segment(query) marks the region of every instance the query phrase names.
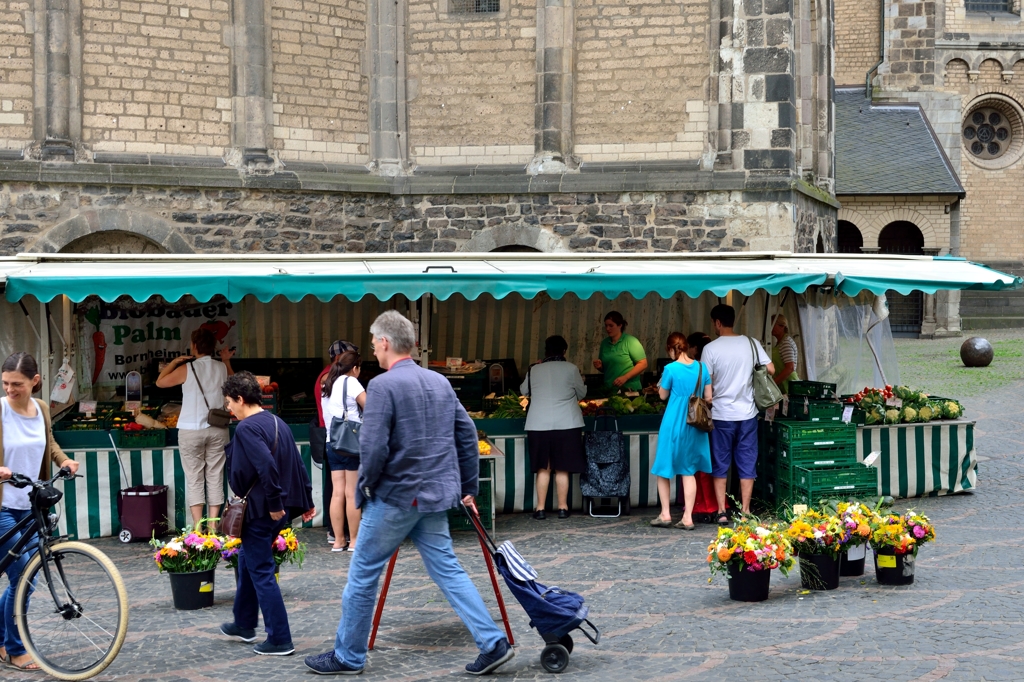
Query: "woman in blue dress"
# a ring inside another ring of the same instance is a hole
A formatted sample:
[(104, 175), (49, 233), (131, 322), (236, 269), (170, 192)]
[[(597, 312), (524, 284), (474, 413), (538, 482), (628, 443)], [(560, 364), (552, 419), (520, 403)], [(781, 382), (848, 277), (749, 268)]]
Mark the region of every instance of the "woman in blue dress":
[(667, 353), (674, 361), (665, 366), (659, 386), (659, 394), (668, 404), (662, 420), (652, 472), (656, 477), (661, 508), (660, 516), (649, 522), (654, 527), (668, 527), (673, 526), (670, 511), (671, 479), (682, 474), (685, 507), (682, 519), (674, 527), (689, 530), (695, 529), (692, 516), (696, 493), (696, 472), (711, 473), (709, 435), (686, 423), (690, 397), (696, 394), (710, 401), (712, 393), (711, 378), (702, 363), (688, 357), (686, 339), (680, 332), (673, 332), (667, 339)]

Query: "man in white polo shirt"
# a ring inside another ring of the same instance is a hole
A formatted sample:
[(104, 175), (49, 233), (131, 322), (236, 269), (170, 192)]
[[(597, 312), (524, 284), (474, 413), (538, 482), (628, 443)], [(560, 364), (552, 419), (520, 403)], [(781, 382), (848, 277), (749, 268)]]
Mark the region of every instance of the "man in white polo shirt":
[(711, 375), (713, 392), (712, 413), (714, 429), (711, 433), (712, 472), (718, 509), (717, 521), (721, 526), (729, 523), (726, 502), (726, 486), (729, 467), (734, 464), (739, 472), (742, 510), (744, 514), (749, 513), (758, 452), (757, 431), (757, 411), (754, 401), (752, 377), (756, 353), (758, 363), (767, 366), (769, 374), (774, 374), (775, 368), (760, 344), (734, 332), (735, 310), (729, 305), (720, 304), (713, 308), (710, 315), (718, 338), (704, 348), (701, 358)]

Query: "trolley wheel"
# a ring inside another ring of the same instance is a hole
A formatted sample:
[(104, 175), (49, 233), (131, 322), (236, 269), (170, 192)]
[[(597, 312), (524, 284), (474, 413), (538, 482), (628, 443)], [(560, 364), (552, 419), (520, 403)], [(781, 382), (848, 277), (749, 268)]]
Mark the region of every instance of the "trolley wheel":
[(566, 634), (560, 638), (558, 643), (562, 645), (567, 651), (570, 655), (572, 653), (574, 645), (573, 641), (570, 635)]
[(569, 652), (566, 647), (561, 644), (552, 644), (545, 647), (541, 654), (541, 662), (542, 666), (547, 672), (554, 673), (559, 673), (564, 671), (568, 664), (569, 658)]
[(621, 514), (624, 516), (631, 516), (630, 498), (627, 496), (621, 499)]
[(118, 537), (121, 543), (125, 543), (126, 544), (132, 541), (133, 536), (130, 530), (126, 529), (122, 529), (120, 532)]

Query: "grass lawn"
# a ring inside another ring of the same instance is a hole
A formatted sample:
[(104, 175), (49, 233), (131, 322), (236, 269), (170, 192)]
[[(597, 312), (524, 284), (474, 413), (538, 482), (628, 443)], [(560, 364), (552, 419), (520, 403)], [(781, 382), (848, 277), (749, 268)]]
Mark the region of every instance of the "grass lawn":
[[(895, 344), (900, 373), (900, 383), (931, 394), (954, 398), (979, 396), (992, 390), (1024, 378), (1024, 334), (1018, 330), (973, 331), (960, 338), (926, 340), (896, 339)], [(994, 359), (987, 368), (966, 368), (959, 357), (960, 345), (970, 336), (978, 336), (990, 340), (994, 349)]]

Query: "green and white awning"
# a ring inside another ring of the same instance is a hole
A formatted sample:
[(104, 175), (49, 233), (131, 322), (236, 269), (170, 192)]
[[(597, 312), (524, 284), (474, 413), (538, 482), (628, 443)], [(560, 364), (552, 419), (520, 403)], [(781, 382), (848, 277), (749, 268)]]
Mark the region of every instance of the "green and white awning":
[(1020, 287), (1023, 280), (960, 259), (911, 256), (829, 256), (774, 253), (620, 254), (472, 254), (279, 256), (225, 255), (89, 256), (28, 254), (0, 261), (0, 276), (6, 275), (6, 298), (13, 302), (29, 294), (44, 302), (64, 294), (77, 303), (93, 294), (108, 302), (125, 295), (139, 302), (157, 295), (174, 302), (187, 295), (204, 302), (220, 294), (235, 303), (249, 294), (264, 302), (280, 296), (295, 302), (311, 295), (325, 302), (339, 296), (355, 301), (369, 295), (385, 301), (398, 294), (413, 299), (429, 293), (443, 300), (457, 293), (471, 300), (485, 294), (500, 299), (514, 292), (531, 299), (542, 293), (556, 299), (571, 293), (584, 300), (599, 292), (610, 299), (624, 293), (640, 298), (653, 293), (667, 298), (679, 292), (694, 298), (707, 291), (722, 297), (732, 290), (746, 296), (762, 289), (774, 295), (786, 288), (800, 293), (813, 286), (833, 285), (839, 293), (855, 295), (864, 289), (878, 294), (891, 289), (905, 294), (914, 289), (930, 293), (943, 289), (999, 289)]

